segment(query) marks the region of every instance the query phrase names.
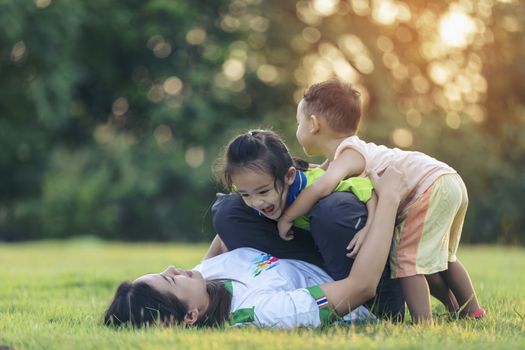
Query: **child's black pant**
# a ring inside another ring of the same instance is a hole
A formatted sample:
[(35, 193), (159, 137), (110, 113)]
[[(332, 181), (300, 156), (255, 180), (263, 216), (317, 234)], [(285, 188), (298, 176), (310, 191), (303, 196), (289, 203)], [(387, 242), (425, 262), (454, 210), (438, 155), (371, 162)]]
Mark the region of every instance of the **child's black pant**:
[[(346, 247), (355, 234), (365, 225), (367, 217), (366, 206), (357, 199), (352, 193), (344, 192), (335, 192), (321, 200), (313, 207), (309, 214), (311, 232), (293, 227), (295, 239), (288, 241), (282, 240), (278, 234), (276, 222), (259, 215), (255, 210), (247, 206), (238, 194), (219, 194), (212, 208), (213, 224), (215, 230), (229, 250), (244, 247), (254, 248), (281, 258), (297, 259), (312, 263), (325, 269), (334, 280), (339, 280), (348, 276), (354, 259), (346, 258)], [(398, 280), (390, 279), (390, 271), (387, 263), (380, 281), (375, 298), (365, 304), (377, 315), (383, 318), (391, 318), (396, 321), (404, 319), (405, 300)]]

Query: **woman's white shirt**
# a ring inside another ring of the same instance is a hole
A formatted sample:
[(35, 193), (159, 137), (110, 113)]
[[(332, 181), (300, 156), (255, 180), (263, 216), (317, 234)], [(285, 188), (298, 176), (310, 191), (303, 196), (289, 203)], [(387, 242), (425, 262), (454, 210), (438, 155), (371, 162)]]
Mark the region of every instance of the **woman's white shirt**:
[[(302, 327), (316, 327), (332, 322), (332, 312), (328, 305), (327, 300), (319, 285), (332, 281), (331, 277), (319, 267), (303, 261), (287, 259), (280, 259), (252, 248), (240, 248), (203, 261), (195, 267), (207, 279), (231, 280), (226, 284), (232, 294), (232, 304), (231, 309), (233, 325), (253, 325), (261, 327), (289, 328)], [(354, 316), (358, 314), (366, 317), (369, 313), (362, 307), (353, 312)]]

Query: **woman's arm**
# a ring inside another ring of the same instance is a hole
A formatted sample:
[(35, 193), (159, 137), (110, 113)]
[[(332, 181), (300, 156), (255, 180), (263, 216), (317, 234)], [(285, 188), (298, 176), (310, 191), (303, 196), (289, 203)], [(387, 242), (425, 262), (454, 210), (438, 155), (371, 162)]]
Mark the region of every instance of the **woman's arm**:
[[(281, 238), (286, 239), (288, 233), (293, 224), (293, 221), (299, 217), (308, 213), (313, 206), (322, 198), (330, 194), (344, 178), (354, 175), (358, 175), (362, 173), (365, 165), (365, 161), (362, 155), (353, 149), (347, 149), (341, 153), (337, 159), (330, 163), (326, 171), (316, 182), (304, 189), (290, 207), (283, 213), (278, 222), (278, 227)], [(289, 240), (294, 237), (288, 237)]]
[(364, 242), (348, 277), (342, 280), (329, 283), (320, 286), (324, 292), (329, 302), (339, 315), (344, 315), (354, 308), (362, 304), (374, 296), (381, 275), (390, 249), (397, 209), (401, 199), (407, 191), (405, 180), (401, 173), (396, 168), (388, 168), (382, 177), (378, 178), (376, 174), (370, 174), (379, 198), (374, 218)]
[(209, 247), (207, 252), (203, 259), (203, 260), (208, 259), (221, 254), (227, 251), (226, 247), (219, 236), (220, 235), (216, 235)]
[(378, 201), (377, 195), (373, 192), (371, 198), (366, 204), (368, 214), (366, 223), (364, 227), (360, 231), (355, 234), (353, 238), (350, 242), (347, 247), (348, 252), (347, 257), (351, 258), (355, 258), (359, 252), (360, 249), (369, 230), (374, 218), (377, 205), (377, 199)]

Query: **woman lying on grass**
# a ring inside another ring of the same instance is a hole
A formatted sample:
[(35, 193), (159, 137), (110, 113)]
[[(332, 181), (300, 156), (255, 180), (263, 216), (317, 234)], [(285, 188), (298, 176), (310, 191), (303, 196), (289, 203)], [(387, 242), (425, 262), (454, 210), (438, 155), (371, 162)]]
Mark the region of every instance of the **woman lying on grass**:
[(262, 327), (291, 328), (303, 326), (315, 327), (327, 324), (349, 312), (373, 297), (387, 258), (394, 229), (394, 222), (400, 199), (406, 194), (407, 187), (403, 176), (394, 168), (388, 168), (381, 177), (371, 174), (375, 190), (379, 198), (375, 215), (368, 234), (348, 276), (342, 280), (334, 281), (321, 269), (311, 264), (297, 260), (279, 259), (253, 249), (245, 248), (234, 250), (204, 261), (191, 271), (180, 270), (170, 267), (161, 273), (144, 275), (132, 282), (124, 282), (119, 286), (112, 302), (105, 314), (104, 321), (107, 326), (129, 325), (139, 327), (151, 325), (172, 325), (181, 324), (199, 326), (221, 326), (228, 320), (235, 324), (249, 324)]

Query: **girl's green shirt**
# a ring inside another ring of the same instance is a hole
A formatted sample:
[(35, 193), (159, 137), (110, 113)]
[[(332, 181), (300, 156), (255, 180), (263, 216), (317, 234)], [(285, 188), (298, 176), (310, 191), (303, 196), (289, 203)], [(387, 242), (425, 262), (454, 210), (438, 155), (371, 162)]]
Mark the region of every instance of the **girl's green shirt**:
[[(370, 179), (362, 177), (351, 177), (340, 182), (338, 186), (334, 190), (334, 192), (352, 192), (361, 202), (366, 203), (372, 196), (373, 185)], [(322, 168), (313, 168), (303, 172), (306, 177), (307, 182), (306, 187), (307, 187), (316, 182), (325, 172)], [(304, 215), (294, 220), (294, 226), (306, 230), (310, 231), (310, 224), (308, 215)]]

